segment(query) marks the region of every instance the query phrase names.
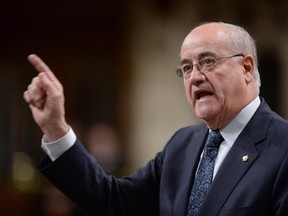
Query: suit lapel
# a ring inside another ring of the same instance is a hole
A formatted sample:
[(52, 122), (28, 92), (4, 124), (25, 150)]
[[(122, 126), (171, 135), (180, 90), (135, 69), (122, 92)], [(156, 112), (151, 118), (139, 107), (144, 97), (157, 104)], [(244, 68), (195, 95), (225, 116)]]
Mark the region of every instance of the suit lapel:
[[(270, 109), (266, 103), (262, 101), (261, 105), (245, 128), (243, 130), (237, 139), (224, 160), (214, 180), (202, 206), (199, 216), (213, 215), (217, 215), (233, 190), (244, 175), (255, 161), (259, 155), (259, 154), (256, 148), (256, 144), (259, 145), (266, 138), (267, 130), (269, 126), (271, 119), (271, 114)], [(248, 156), (248, 159), (246, 161), (244, 156)], [(253, 130), (253, 135), (251, 134)]]
[[(198, 215), (215, 215), (219, 212), (226, 200), (237, 184), (241, 179), (245, 173), (257, 158), (259, 154), (256, 149), (254, 144), (250, 140), (245, 137), (245, 139), (241, 138), (237, 140), (231, 149), (224, 161), (216, 176), (204, 202), (201, 213)], [(249, 156), (248, 160), (243, 161), (242, 157)]]
[(174, 211), (174, 215), (187, 215), (187, 209), (189, 198), (191, 192), (192, 184), (194, 180), (194, 176), (197, 169), (201, 153), (207, 137), (208, 131), (207, 127), (204, 126), (202, 130), (198, 131), (190, 138), (186, 153), (187, 154), (185, 158), (184, 165), (185, 168), (184, 175), (181, 182), (182, 187), (179, 187), (179, 190), (175, 199)]

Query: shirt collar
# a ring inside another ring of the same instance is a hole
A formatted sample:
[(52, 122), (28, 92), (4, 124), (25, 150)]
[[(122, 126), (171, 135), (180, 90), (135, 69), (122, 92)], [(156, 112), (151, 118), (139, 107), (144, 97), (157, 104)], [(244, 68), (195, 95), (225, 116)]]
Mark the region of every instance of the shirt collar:
[(247, 124), (254, 114), (259, 106), (261, 102), (259, 96), (257, 96), (254, 100), (241, 110), (238, 114), (230, 123), (220, 130), (220, 132), (223, 137), (227, 143), (228, 145), (232, 146), (233, 144), (236, 140), (239, 135)]

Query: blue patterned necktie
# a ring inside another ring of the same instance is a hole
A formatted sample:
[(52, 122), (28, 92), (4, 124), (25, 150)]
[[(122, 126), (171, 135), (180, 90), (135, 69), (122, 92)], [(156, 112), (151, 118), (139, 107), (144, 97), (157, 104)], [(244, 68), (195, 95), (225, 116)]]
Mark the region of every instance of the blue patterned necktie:
[(196, 175), (189, 200), (187, 216), (197, 216), (204, 200), (207, 192), (212, 181), (215, 161), (216, 158), (218, 153), (219, 146), (222, 142), (224, 140), (219, 131), (212, 131), (212, 129), (209, 133), (203, 152), (202, 158)]

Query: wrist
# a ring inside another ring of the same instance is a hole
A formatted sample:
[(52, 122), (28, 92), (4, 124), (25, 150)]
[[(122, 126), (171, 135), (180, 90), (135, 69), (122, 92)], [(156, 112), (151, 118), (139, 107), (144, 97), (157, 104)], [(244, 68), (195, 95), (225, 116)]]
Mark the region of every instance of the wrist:
[(66, 135), (69, 130), (69, 125), (65, 123), (60, 123), (62, 124), (54, 124), (50, 126), (46, 126), (45, 128), (42, 128), (42, 131), (45, 137), (45, 140), (48, 142), (53, 142), (60, 139), (61, 138)]

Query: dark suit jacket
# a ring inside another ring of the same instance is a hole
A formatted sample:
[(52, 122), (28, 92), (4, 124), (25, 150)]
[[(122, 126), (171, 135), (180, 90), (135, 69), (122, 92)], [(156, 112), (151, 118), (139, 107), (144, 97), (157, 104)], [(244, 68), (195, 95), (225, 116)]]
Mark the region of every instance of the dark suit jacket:
[[(105, 174), (94, 159), (88, 154), (79, 141), (59, 158), (52, 163), (46, 155), (39, 165), (39, 169), (46, 177), (76, 203), (88, 215), (99, 215), (152, 216), (156, 215), (167, 216), (186, 216), (188, 201), (195, 173), (208, 131), (205, 125), (197, 125), (181, 129), (175, 133), (162, 151), (144, 167), (140, 169), (130, 176), (119, 179)], [(288, 215), (288, 123), (272, 111), (262, 98), (261, 105), (237, 139), (220, 168), (207, 195), (200, 213), (201, 216), (243, 216)], [(241, 157), (246, 155), (250, 158), (244, 162)]]

